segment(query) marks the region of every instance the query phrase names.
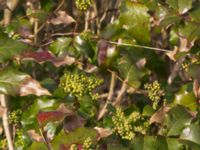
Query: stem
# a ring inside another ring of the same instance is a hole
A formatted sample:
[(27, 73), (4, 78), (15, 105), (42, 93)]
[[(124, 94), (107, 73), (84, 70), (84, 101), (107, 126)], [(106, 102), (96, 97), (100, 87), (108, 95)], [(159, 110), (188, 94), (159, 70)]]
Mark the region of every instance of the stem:
[(1, 94), (0, 93), (0, 98), (1, 106), (5, 108), (5, 113), (4, 113), (2, 118), (3, 124), (4, 129), (6, 137), (8, 144), (8, 149), (10, 150), (14, 150), (13, 142), (12, 139), (12, 135), (9, 127), (8, 118), (8, 102), (7, 104), (8, 98), (5, 96), (7, 95)]
[(45, 143), (48, 149), (48, 150), (52, 150), (51, 146), (50, 145), (50, 144), (46, 138), (43, 133), (43, 128), (42, 130), (39, 126), (39, 131), (43, 139), (43, 140)]
[(113, 103), (113, 106), (119, 105), (121, 103), (123, 95), (125, 94), (127, 87), (126, 81), (124, 81), (122, 85), (120, 90), (116, 99)]
[(4, 9), (4, 25), (6, 26), (10, 23), (12, 14), (12, 12), (15, 8), (17, 5), (19, 0), (7, 0), (7, 7), (9, 8)]
[(38, 19), (34, 19), (34, 43), (36, 44), (37, 43), (37, 39), (38, 29)]
[(105, 115), (107, 111), (107, 107), (111, 100), (112, 100), (114, 92), (115, 82), (116, 77), (114, 72), (112, 72), (111, 75), (111, 79), (109, 91), (106, 103), (105, 104), (99, 114), (98, 119), (99, 120)]

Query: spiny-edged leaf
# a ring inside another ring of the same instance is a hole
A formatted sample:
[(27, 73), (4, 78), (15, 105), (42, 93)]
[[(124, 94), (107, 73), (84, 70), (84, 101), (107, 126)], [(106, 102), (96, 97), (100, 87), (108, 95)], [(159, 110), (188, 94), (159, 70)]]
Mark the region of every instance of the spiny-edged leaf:
[(190, 84), (186, 84), (182, 86), (178, 93), (175, 94), (175, 98), (173, 103), (175, 104), (179, 104), (184, 106), (188, 108), (193, 111), (197, 111), (196, 110), (198, 106), (197, 105), (197, 98), (196, 98), (192, 88), (192, 85)]
[(16, 41), (7, 37), (8, 36), (0, 32), (0, 63), (2, 63), (13, 58), (15, 56), (26, 50), (29, 47), (23, 43), (22, 43), (18, 41)]
[(75, 62), (75, 58), (71, 57), (67, 55), (60, 57), (56, 57), (49, 51), (27, 51), (21, 55), (21, 60), (24, 61), (29, 60), (33, 60), (40, 64), (42, 64), (48, 61), (52, 63), (57, 67), (59, 67), (63, 65), (70, 65), (74, 63)]
[(39, 96), (44, 95), (50, 95), (50, 93), (45, 89), (40, 86), (39, 82), (33, 79), (27, 74), (23, 73), (11, 68), (7, 69), (0, 71), (0, 93), (2, 93), (10, 95), (17, 95), (24, 96), (32, 94)]
[(57, 110), (53, 111), (40, 111), (37, 115), (37, 119), (40, 126), (43, 127), (49, 122), (62, 121), (66, 116), (70, 116), (74, 115), (74, 112), (65, 107), (62, 103)]
[(186, 125), (190, 124), (191, 120), (192, 120), (192, 116), (191, 115), (185, 107), (178, 105), (176, 106), (169, 110), (169, 111), (166, 115), (164, 123), (164, 126), (165, 124), (168, 130), (168, 136), (175, 136), (180, 135), (180, 134), (182, 131), (186, 126)]
[(147, 12), (148, 10), (148, 8), (144, 5), (139, 3), (133, 2), (130, 1), (130, 0), (126, 0), (122, 2), (119, 20), (122, 27), (123, 28), (127, 30), (130, 34), (132, 36), (137, 40), (137, 42), (145, 43), (149, 43), (150, 41), (150, 18)]
[(192, 4), (193, 0), (167, 0), (167, 2), (169, 5), (171, 7), (176, 10), (181, 14), (183, 14), (187, 12), (188, 10), (192, 8)]
[(150, 124), (153, 123), (158, 123), (162, 124), (164, 120), (165, 114), (169, 111), (169, 107), (164, 106), (162, 107), (151, 116), (150, 120)]
[(61, 147), (60, 146), (64, 144), (65, 145), (70, 145), (74, 143), (79, 143), (79, 144), (84, 142), (84, 140), (88, 138), (88, 137), (92, 139), (94, 142), (97, 138), (97, 133), (94, 129), (82, 127), (80, 128), (79, 128), (74, 131), (69, 133), (64, 133), (66, 132), (62, 131), (56, 136), (55, 137), (52, 142), (52, 145), (53, 149), (57, 150)]
[(193, 124), (189, 126), (184, 129), (181, 134), (180, 138), (186, 140), (193, 142), (197, 144), (199, 144), (200, 147), (200, 139), (199, 141), (200, 137), (200, 133), (199, 135), (200, 131), (200, 125), (197, 124)]
[(61, 55), (68, 50), (71, 42), (72, 42), (72, 38), (65, 37), (61, 37), (59, 38), (58, 38), (51, 44), (49, 48), (51, 52), (52, 52), (56, 55)]
[(124, 56), (119, 59), (117, 68), (119, 71), (121, 75), (124, 79), (125, 80), (129, 83), (128, 84), (135, 88), (138, 88), (140, 85), (141, 84), (139, 79), (141, 79), (145, 74), (145, 73), (141, 71), (143, 70), (137, 69), (137, 68), (129, 58), (125, 56)]
[(48, 150), (48, 148), (45, 144), (44, 142), (33, 142), (29, 148), (27, 149), (30, 150)]

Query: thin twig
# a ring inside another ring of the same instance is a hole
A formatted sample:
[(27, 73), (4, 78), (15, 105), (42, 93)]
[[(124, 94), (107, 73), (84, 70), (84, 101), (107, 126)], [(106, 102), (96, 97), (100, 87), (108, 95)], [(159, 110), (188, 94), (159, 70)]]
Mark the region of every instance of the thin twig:
[(171, 50), (159, 48), (152, 47), (146, 46), (135, 44), (134, 44), (120, 43), (111, 41), (107, 41), (108, 43), (113, 44), (119, 46), (127, 46), (141, 48), (155, 50), (157, 51), (168, 52), (166, 53), (171, 52)]
[(5, 108), (5, 113), (4, 113), (2, 118), (3, 124), (4, 129), (6, 137), (8, 144), (8, 149), (10, 150), (14, 150), (13, 142), (12, 139), (12, 135), (9, 127), (8, 118), (8, 105), (7, 100), (8, 100), (6, 96), (4, 94), (0, 94), (0, 96), (1, 106)]
[(107, 100), (99, 114), (98, 119), (99, 120), (105, 115), (107, 111), (107, 107), (108, 105), (112, 100), (114, 92), (115, 82), (116, 76), (114, 72), (111, 73), (111, 78), (109, 91), (108, 95)]
[(50, 145), (48, 141), (44, 135), (43, 132), (43, 131), (39, 126), (39, 131), (42, 137), (42, 138), (46, 145), (48, 149), (48, 150), (52, 150)]
[(119, 105), (121, 102), (122, 98), (125, 93), (127, 89), (127, 86), (126, 81), (124, 81), (118, 94), (116, 99), (113, 103), (113, 106)]

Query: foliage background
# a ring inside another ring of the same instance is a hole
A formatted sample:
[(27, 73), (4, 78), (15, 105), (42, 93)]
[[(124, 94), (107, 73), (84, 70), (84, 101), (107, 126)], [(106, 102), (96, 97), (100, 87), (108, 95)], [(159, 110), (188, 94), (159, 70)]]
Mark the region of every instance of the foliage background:
[(0, 110), (1, 121), (0, 126), (0, 149), (19, 150), (83, 150), (99, 149), (104, 150), (200, 150), (200, 118), (199, 107), (200, 90), (199, 86), (200, 80), (200, 47), (199, 43), (200, 31), (200, 0), (194, 0), (75, 0), (0, 0), (0, 7), (0, 58), (0, 99), (1, 103)]

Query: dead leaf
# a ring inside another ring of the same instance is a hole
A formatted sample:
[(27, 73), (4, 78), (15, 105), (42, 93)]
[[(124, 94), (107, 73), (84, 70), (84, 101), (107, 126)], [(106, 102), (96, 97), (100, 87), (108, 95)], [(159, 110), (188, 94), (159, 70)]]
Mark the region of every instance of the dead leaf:
[(51, 93), (46, 89), (42, 87), (41, 86), (38, 81), (35, 80), (30, 77), (28, 77), (28, 78), (24, 80), (22, 84), (21, 83), (19, 91), (20, 95), (21, 96), (26, 96), (32, 94), (38, 96), (47, 95), (51, 95)]
[(146, 62), (146, 58), (141, 58), (143, 59), (138, 60), (136, 63), (137, 68), (140, 69), (141, 69), (145, 66)]
[(73, 65), (71, 64), (75, 63), (75, 58), (67, 55), (60, 57), (56, 57), (49, 51), (27, 51), (21, 55), (21, 60), (24, 61), (31, 60), (35, 61), (40, 64), (42, 64), (48, 61), (52, 63), (57, 67), (59, 67), (63, 65)]
[(171, 59), (171, 60), (175, 62), (176, 60), (176, 58), (175, 57), (178, 51), (178, 47), (175, 47), (173, 51), (170, 51), (165, 54)]
[(159, 124), (163, 123), (165, 115), (169, 110), (169, 107), (164, 106), (162, 107), (156, 112), (151, 116), (150, 120), (150, 124), (155, 123), (161, 123)]
[(199, 98), (200, 98), (200, 87), (199, 83), (197, 79), (195, 79), (193, 85), (193, 91), (196, 97)]
[(59, 67), (63, 65), (71, 65), (75, 63), (75, 58), (73, 57), (71, 57), (67, 55), (64, 57), (55, 59), (53, 62), (53, 64), (57, 67)]
[(58, 11), (57, 16), (56, 17), (51, 19), (50, 22), (55, 25), (64, 24), (68, 25), (72, 23), (77, 22), (75, 20), (64, 11)]
[(102, 139), (100, 138), (105, 138), (111, 135), (112, 133), (112, 131), (108, 129), (99, 127), (95, 127), (94, 129), (96, 130), (99, 136), (98, 135), (98, 140)]
[(2, 106), (0, 106), (0, 117), (2, 117), (6, 112), (6, 108)]
[(28, 135), (34, 140), (37, 142), (43, 142), (43, 140), (42, 135), (41, 137), (38, 133), (37, 134), (35, 130), (31, 130), (27, 131)]

